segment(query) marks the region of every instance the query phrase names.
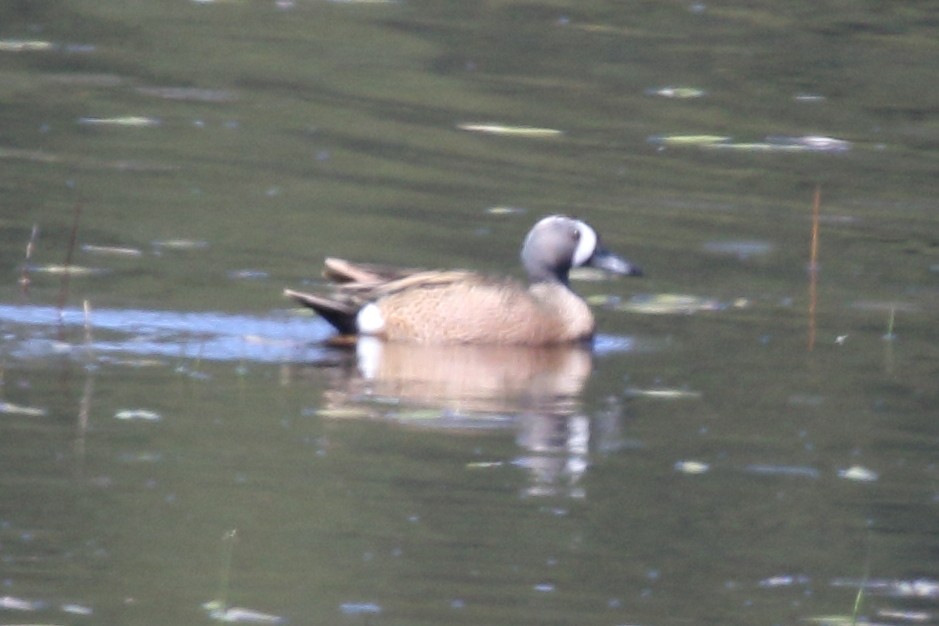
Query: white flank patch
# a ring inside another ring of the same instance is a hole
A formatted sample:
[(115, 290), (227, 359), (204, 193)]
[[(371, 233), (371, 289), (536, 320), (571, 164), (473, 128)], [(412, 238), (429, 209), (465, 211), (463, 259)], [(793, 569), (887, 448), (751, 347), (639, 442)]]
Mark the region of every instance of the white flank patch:
[(381, 333), (384, 330), (385, 324), (382, 314), (378, 306), (373, 303), (370, 303), (363, 307), (359, 312), (356, 319), (358, 330), (360, 334), (372, 335)]

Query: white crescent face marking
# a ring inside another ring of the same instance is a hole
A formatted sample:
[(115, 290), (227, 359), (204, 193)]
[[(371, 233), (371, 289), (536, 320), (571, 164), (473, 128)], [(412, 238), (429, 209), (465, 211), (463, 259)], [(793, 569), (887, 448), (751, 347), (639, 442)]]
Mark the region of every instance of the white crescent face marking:
[(587, 262), (593, 255), (596, 249), (598, 238), (596, 233), (590, 226), (583, 222), (577, 220), (576, 224), (580, 235), (579, 241), (573, 256), (572, 262), (573, 266), (580, 266)]

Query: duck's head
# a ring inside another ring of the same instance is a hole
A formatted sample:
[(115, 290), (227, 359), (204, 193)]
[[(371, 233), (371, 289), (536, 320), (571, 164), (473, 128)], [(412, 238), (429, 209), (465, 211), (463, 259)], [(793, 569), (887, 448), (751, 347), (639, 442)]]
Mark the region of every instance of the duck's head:
[(553, 215), (544, 218), (534, 225), (525, 238), (521, 254), (522, 261), (531, 282), (560, 282), (567, 285), (569, 272), (572, 267), (591, 266), (616, 274), (634, 276), (642, 276), (642, 269), (605, 249), (601, 244), (599, 236), (591, 226), (582, 221), (565, 216)]

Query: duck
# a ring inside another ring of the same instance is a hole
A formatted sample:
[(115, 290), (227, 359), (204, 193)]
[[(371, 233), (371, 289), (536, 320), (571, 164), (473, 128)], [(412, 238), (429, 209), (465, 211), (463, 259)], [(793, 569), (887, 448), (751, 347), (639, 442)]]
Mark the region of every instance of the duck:
[(356, 263), (337, 258), (326, 258), (323, 275), (333, 284), (333, 291), (327, 295), (284, 289), (284, 295), (318, 313), (343, 336), (372, 336), (386, 341), (428, 344), (477, 344), (547, 346), (590, 341), (596, 331), (596, 322), (589, 305), (570, 288), (570, 270), (577, 267), (594, 267), (615, 275), (640, 276), (644, 273), (640, 267), (605, 249), (595, 228), (583, 221), (563, 215), (550, 215), (539, 220), (525, 236), (520, 258), (528, 278), (528, 284), (502, 277), (492, 277), (466, 270), (427, 270)]

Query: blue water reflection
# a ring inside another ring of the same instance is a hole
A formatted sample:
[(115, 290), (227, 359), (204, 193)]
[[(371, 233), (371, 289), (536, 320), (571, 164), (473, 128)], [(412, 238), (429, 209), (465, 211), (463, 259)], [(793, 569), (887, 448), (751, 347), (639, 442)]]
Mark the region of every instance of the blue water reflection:
[[(282, 311), (266, 317), (216, 312), (186, 312), (131, 309), (94, 309), (88, 316), (91, 339), (88, 343), (82, 333), (87, 321), (83, 309), (27, 305), (0, 305), (0, 326), (7, 340), (7, 354), (16, 358), (36, 358), (91, 348), (96, 353), (123, 353), (144, 357), (196, 358), (214, 361), (242, 361), (272, 363), (300, 363), (323, 360), (328, 350), (319, 344), (333, 333), (326, 324)], [(629, 337), (601, 335), (594, 341), (594, 352), (601, 355), (636, 350), (635, 340)]]
[(213, 312), (188, 312), (122, 309), (95, 309), (89, 314), (91, 343), (84, 343), (82, 330), (85, 325), (85, 315), (82, 309), (24, 305), (0, 305), (0, 325), (7, 340), (7, 354), (16, 358), (36, 358), (90, 347), (96, 353), (124, 353), (145, 357), (197, 358), (215, 361), (303, 362), (322, 358), (323, 350), (314, 344), (329, 334), (325, 326), (284, 313), (270, 317), (261, 317)]

